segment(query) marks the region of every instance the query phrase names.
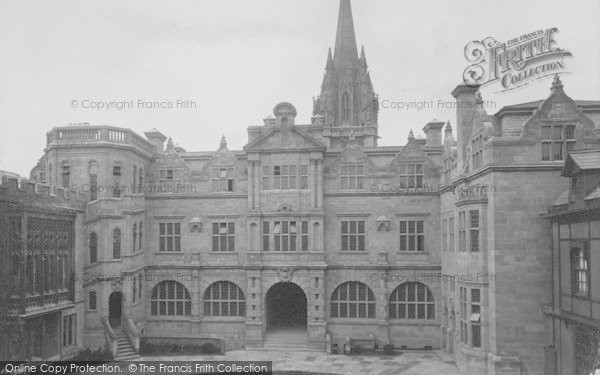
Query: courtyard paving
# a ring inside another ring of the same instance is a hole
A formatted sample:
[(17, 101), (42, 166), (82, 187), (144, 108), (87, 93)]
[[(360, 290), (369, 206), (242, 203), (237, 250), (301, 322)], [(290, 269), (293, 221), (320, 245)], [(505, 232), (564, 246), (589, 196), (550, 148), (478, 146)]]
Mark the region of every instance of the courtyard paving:
[(393, 356), (377, 355), (332, 355), (318, 352), (300, 351), (263, 351), (242, 350), (228, 352), (224, 355), (213, 355), (166, 357), (146, 357), (142, 360), (156, 361), (272, 361), (274, 373), (281, 372), (303, 372), (319, 374), (360, 375), (368, 374), (373, 375), (393, 375), (397, 374), (408, 375), (458, 375), (459, 373), (451, 357), (440, 351), (425, 351), (421, 352), (411, 351), (397, 353)]

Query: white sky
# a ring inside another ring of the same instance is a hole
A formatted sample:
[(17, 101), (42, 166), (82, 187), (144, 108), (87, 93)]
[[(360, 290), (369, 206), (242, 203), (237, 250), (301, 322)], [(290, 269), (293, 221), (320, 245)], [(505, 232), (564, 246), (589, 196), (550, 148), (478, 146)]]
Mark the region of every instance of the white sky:
[[(155, 126), (188, 151), (217, 150), (222, 133), (227, 137), (230, 149), (239, 149), (247, 142), (246, 126), (260, 124), (278, 102), (289, 101), (298, 109), (297, 123), (309, 123), (312, 110), (312, 97), (320, 92), (328, 48), (334, 44), (339, 0), (329, 0), (75, 1), (0, 1), (0, 168), (27, 176), (43, 152), (46, 132), (53, 127), (82, 122), (128, 127), (141, 134)], [(464, 46), (470, 41), (491, 36), (503, 41), (540, 29), (558, 26), (557, 44), (575, 55), (565, 63), (571, 74), (562, 78), (567, 94), (576, 99), (600, 100), (600, 0), (485, 1), (409, 0), (352, 0), (357, 43), (364, 44), (375, 90), (382, 100), (407, 101), (453, 100), (449, 94), (462, 80), (462, 72), (468, 64), (463, 55)], [(455, 111), (434, 108), (425, 110), (381, 110), (379, 123), (380, 145), (404, 144), (410, 128), (418, 135), (425, 123), (434, 118), (455, 122)], [(101, 111), (70, 107), (70, 100), (195, 100), (197, 109), (138, 109)], [(482, 89), (484, 99), (498, 103), (487, 112), (494, 113), (504, 105), (541, 99), (548, 95), (551, 77), (522, 89), (501, 93), (491, 87)]]

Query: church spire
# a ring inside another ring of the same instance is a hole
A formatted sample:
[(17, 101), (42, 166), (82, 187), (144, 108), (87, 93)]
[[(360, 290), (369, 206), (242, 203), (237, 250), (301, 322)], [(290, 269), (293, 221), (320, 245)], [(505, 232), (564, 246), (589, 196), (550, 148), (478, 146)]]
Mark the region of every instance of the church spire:
[(338, 20), (336, 40), (334, 54), (334, 64), (337, 69), (343, 69), (347, 67), (356, 67), (358, 62), (358, 54), (352, 15), (350, 0), (340, 0), (340, 6)]

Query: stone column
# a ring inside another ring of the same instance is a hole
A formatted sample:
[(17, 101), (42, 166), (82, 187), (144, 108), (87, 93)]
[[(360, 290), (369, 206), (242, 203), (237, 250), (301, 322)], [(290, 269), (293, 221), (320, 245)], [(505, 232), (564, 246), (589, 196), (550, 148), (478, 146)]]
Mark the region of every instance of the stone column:
[(311, 159), (309, 162), (309, 178), (310, 200), (310, 207), (312, 208), (316, 208), (316, 182), (315, 184), (316, 176), (316, 168), (314, 160)]

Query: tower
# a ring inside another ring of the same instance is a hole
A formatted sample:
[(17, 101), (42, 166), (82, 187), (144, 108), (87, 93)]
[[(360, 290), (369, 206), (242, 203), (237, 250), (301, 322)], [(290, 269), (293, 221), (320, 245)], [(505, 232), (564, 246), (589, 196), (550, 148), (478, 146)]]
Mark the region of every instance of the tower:
[(347, 142), (349, 135), (353, 130), (357, 144), (367, 147), (377, 146), (378, 98), (373, 89), (363, 46), (359, 57), (355, 35), (350, 0), (341, 0), (340, 4), (334, 53), (329, 48), (325, 72), (320, 94), (313, 102), (313, 124), (324, 126), (323, 136), (329, 147), (336, 148), (342, 146)]

